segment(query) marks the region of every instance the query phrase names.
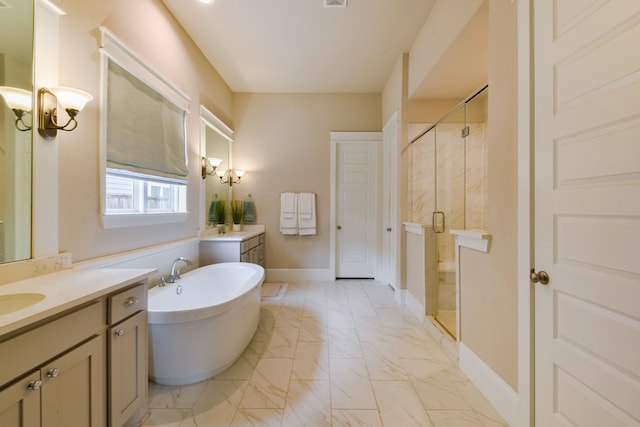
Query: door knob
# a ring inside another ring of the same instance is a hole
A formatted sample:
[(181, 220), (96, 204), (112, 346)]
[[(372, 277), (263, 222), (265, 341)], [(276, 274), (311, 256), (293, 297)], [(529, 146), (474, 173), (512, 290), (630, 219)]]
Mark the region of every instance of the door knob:
[(342, 228), (341, 224), (340, 226), (339, 224), (336, 228), (338, 229), (336, 230), (341, 230)]
[(530, 280), (534, 283), (538, 283), (538, 282), (544, 285), (545, 285), (549, 284), (550, 278), (547, 272), (543, 271), (535, 272), (535, 269), (531, 269), (530, 278)]
[(388, 232), (391, 232), (393, 230), (391, 229), (393, 228), (390, 227), (386, 228), (387, 233)]
[(60, 369), (56, 368), (52, 368), (54, 369), (50, 369), (47, 373), (47, 377), (52, 378), (56, 378), (60, 373)]

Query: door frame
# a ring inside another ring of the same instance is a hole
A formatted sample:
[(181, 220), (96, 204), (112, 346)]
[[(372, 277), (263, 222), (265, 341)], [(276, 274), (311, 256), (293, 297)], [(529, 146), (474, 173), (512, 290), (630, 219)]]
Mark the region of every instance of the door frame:
[[(382, 155), (382, 215), (381, 219), (383, 227), (381, 241), (382, 246), (381, 250), (382, 262), (378, 263), (380, 270), (380, 277), (395, 290), (400, 290), (400, 249), (401, 245), (400, 238), (402, 227), (399, 220), (399, 203), (398, 150), (400, 138), (400, 130), (399, 113), (395, 110), (383, 128)], [(391, 227), (391, 231), (386, 230)], [(393, 137), (389, 138), (390, 133)]]
[(518, 223), (517, 227), (518, 243), (517, 268), (518, 306), (518, 402), (515, 417), (515, 425), (534, 426), (534, 333), (533, 328), (535, 324), (534, 313), (534, 290), (529, 279), (529, 272), (534, 263), (534, 221), (533, 156), (532, 152), (534, 148), (533, 121), (534, 100), (533, 95), (533, 51), (532, 0), (518, 0), (517, 5), (518, 94), (517, 131), (518, 192), (517, 209)]
[[(381, 158), (382, 132), (330, 132), (330, 236), (329, 274), (334, 280), (336, 277), (336, 212), (337, 200), (336, 188), (337, 182), (336, 178), (337, 168), (337, 145), (341, 143), (376, 143), (377, 159), (376, 170), (378, 171), (376, 185), (376, 216), (377, 220), (375, 224), (380, 225), (381, 211), (382, 207), (381, 202), (381, 168)], [(381, 239), (379, 227), (375, 227), (376, 254), (376, 258), (380, 260), (381, 254)], [(375, 275), (380, 272), (376, 268)]]

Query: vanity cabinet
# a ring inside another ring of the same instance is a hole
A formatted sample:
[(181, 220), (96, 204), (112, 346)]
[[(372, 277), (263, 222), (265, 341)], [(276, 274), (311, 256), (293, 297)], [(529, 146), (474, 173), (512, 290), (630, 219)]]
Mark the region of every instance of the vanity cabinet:
[(67, 309), (59, 314), (44, 317), (32, 324), (0, 337), (0, 427), (121, 427), (137, 421), (143, 417), (147, 409), (148, 388), (147, 383), (147, 278)]
[(104, 303), (98, 302), (1, 343), (0, 350), (3, 360), (0, 376), (2, 381), (28, 371), (26, 376), (0, 387), (0, 427), (40, 426), (55, 427), (77, 426), (106, 427), (105, 342), (102, 332), (104, 315)]
[(42, 384), (40, 389), (43, 426), (51, 427), (84, 426), (90, 427), (105, 426), (105, 407), (104, 336), (96, 336), (95, 337), (43, 366), (40, 370)]
[(123, 426), (129, 418), (137, 412), (146, 410), (148, 391), (147, 372), (148, 336), (147, 325), (147, 287), (145, 283), (129, 289), (109, 297), (109, 327), (108, 331), (109, 343), (109, 409), (110, 423), (112, 427)]
[[(0, 393), (0, 425), (4, 427), (40, 427), (40, 393), (39, 382), (41, 382), (39, 370), (31, 373), (12, 384), (5, 387)], [(37, 383), (39, 385), (34, 387)]]
[(244, 239), (235, 239), (228, 237), (223, 237), (216, 239), (201, 240), (200, 244), (200, 265), (205, 265), (226, 262), (248, 262), (257, 264), (264, 267), (265, 249), (265, 233), (261, 233)]

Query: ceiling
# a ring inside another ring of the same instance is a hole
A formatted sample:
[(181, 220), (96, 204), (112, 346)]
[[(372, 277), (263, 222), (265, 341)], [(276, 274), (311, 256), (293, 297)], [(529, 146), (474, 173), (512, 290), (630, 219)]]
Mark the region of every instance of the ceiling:
[(324, 0), (217, 0), (212, 4), (206, 5), (197, 0), (162, 0), (234, 92), (273, 93), (377, 93), (381, 92), (401, 54), (408, 51), (425, 22), (436, 0), (348, 0), (347, 7), (324, 7)]

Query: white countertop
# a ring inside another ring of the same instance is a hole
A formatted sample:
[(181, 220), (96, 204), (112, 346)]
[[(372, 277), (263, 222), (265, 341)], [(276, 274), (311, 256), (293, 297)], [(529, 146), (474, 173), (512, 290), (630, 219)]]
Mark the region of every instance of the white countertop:
[(82, 304), (99, 298), (147, 278), (156, 273), (157, 269), (121, 268), (105, 268), (103, 269), (70, 269), (31, 278), (6, 284), (0, 286), (0, 297), (5, 295), (31, 293), (45, 295), (44, 299), (28, 307), (2, 315), (0, 313), (0, 338), (5, 334), (15, 331), (28, 325)]
[(201, 241), (243, 241), (259, 235), (265, 232), (265, 228), (264, 225), (258, 224), (253, 224), (251, 225), (244, 225), (242, 231), (231, 231), (229, 226), (227, 229), (228, 231), (222, 234), (218, 233), (214, 234), (212, 232), (213, 229), (209, 229), (199, 237)]
[(223, 234), (217, 234), (200, 238), (201, 241), (243, 241), (251, 238), (261, 234), (261, 232), (251, 231), (243, 231), (235, 232), (231, 231)]

